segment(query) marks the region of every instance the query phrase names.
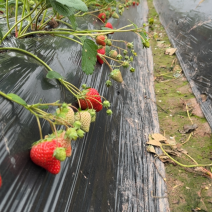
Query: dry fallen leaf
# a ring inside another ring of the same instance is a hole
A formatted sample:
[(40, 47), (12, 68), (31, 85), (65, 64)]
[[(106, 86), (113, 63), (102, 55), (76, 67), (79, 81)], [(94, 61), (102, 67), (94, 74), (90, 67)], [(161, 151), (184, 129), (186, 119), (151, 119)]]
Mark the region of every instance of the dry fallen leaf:
[(151, 137), (155, 140), (160, 141), (158, 142), (165, 141), (168, 139), (162, 135), (158, 133), (154, 133), (156, 134), (152, 134)]
[(158, 140), (154, 140), (150, 139), (149, 140), (146, 144), (147, 144), (160, 147), (161, 145), (161, 144)]
[(147, 151), (151, 153), (156, 154), (154, 147), (152, 145), (148, 145), (147, 147)]
[(167, 50), (166, 48), (165, 54), (170, 55), (170, 56), (174, 54), (175, 53), (177, 49), (175, 48), (168, 48)]

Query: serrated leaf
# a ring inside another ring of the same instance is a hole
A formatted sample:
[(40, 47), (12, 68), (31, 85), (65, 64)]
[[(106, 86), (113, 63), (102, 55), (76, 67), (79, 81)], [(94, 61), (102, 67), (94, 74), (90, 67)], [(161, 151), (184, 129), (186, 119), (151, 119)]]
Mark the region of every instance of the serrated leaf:
[(134, 23), (128, 19), (128, 21), (132, 23), (137, 30), (138, 26)]
[(57, 72), (53, 71), (49, 71), (47, 75), (46, 74), (46, 78), (51, 79), (57, 79), (64, 78)]
[(27, 106), (27, 104), (22, 98), (15, 94), (11, 93), (7, 94), (8, 98), (9, 97), (17, 103), (24, 106)]
[(77, 26), (76, 20), (74, 15), (69, 16), (69, 19), (74, 30), (76, 30)]
[(84, 72), (88, 75), (93, 73), (95, 64), (96, 64), (97, 58), (97, 51), (98, 47), (95, 43), (95, 42), (89, 39), (85, 39), (84, 41), (82, 53), (82, 68), (83, 72)]
[(86, 36), (82, 36), (81, 38), (80, 36), (80, 39), (82, 43), (83, 45), (86, 38), (87, 40)]
[(74, 11), (74, 10), (73, 8), (69, 8), (69, 7), (60, 3), (55, 0), (50, 0), (50, 3), (54, 10), (56, 11), (61, 15), (66, 16), (64, 17), (68, 17), (72, 15), (73, 15)]
[(89, 9), (87, 7), (86, 5), (83, 1), (79, 0), (55, 0), (58, 2), (62, 4), (75, 9), (78, 10), (85, 12)]

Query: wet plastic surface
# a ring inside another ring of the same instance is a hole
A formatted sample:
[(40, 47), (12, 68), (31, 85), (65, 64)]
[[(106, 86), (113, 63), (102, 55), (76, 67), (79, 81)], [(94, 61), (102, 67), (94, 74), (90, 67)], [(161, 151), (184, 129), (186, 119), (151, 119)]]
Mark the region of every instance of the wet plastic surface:
[[(175, 1), (165, 0), (155, 0), (154, 3), (158, 12), (159, 12), (161, 20), (173, 45), (173, 46), (177, 48), (177, 52), (176, 53), (185, 74), (199, 103), (200, 103), (202, 110), (209, 123), (209, 124), (212, 129), (212, 77), (211, 73), (212, 67), (212, 40), (211, 36), (212, 32), (212, 1), (188, 0), (179, 0)], [(201, 97), (201, 95), (207, 95), (207, 100)]]
[[(166, 196), (166, 188), (163, 180), (158, 173), (153, 163), (154, 159), (146, 150), (145, 144), (150, 133), (159, 132), (159, 128), (153, 84), (153, 63), (151, 49), (143, 49), (140, 39), (132, 33), (124, 33), (120, 34), (114, 33), (113, 39), (123, 39), (135, 42), (135, 51), (139, 54), (133, 63), (136, 70), (133, 74), (127, 69), (122, 70), (125, 85), (123, 86), (114, 82), (112, 87), (108, 88), (104, 84), (110, 71), (106, 65), (101, 66), (97, 64), (93, 76), (86, 76), (81, 69), (81, 46), (68, 40), (46, 36), (39, 38), (32, 38), (18, 41), (14, 39), (5, 42), (5, 46), (11, 46), (20, 47), (33, 53), (49, 64), (51, 68), (64, 76), (66, 80), (79, 87), (85, 83), (95, 88), (112, 103), (113, 116), (106, 118), (105, 111), (99, 112), (96, 122), (91, 125), (90, 131), (83, 139), (72, 142), (73, 152), (71, 157), (62, 163), (61, 171), (56, 177), (37, 166), (30, 160), (29, 155), (31, 144), (39, 139), (39, 132), (35, 118), (23, 108), (0, 97), (0, 171), (2, 178), (2, 186), (0, 190), (0, 211), (5, 212), (65, 212), (69, 211), (78, 212), (88, 211), (93, 212), (125, 211), (140, 212), (169, 212), (168, 198), (155, 198), (151, 196)], [(42, 66), (32, 58), (16, 52), (8, 52), (0, 55), (0, 90), (6, 93), (12, 92), (19, 95), (30, 104), (38, 102), (41, 97), (43, 102), (53, 102), (57, 100), (69, 102), (74, 101), (70, 94), (56, 81), (45, 79), (46, 71)], [(133, 21), (140, 27), (146, 19), (148, 10), (146, 1), (142, 1), (138, 7), (130, 7), (121, 18), (114, 22), (116, 28), (121, 27), (128, 24), (127, 18)], [(82, 20), (84, 27), (91, 26), (97, 22), (91, 18)], [(47, 134), (51, 131), (47, 123), (42, 122), (43, 134)], [(158, 161), (156, 163), (159, 170), (164, 175), (164, 165)]]

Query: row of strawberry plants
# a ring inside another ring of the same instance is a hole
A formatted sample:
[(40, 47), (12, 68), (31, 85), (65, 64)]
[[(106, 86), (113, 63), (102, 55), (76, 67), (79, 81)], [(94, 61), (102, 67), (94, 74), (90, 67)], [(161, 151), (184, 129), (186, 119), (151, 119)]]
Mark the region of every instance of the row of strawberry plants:
[[(9, 21), (9, 14), (10, 8), (7, 0), (6, 0), (4, 12), (6, 16), (8, 31), (3, 34), (0, 30), (0, 37), (2, 44), (0, 51), (16, 51), (32, 57), (43, 65), (48, 71), (46, 77), (50, 79), (56, 79), (75, 97), (78, 104), (78, 108), (74, 107), (71, 103), (60, 103), (59, 101), (52, 103), (38, 103), (29, 105), (20, 97), (13, 93), (7, 94), (0, 91), (1, 96), (22, 106), (36, 117), (40, 134), (40, 140), (34, 143), (30, 152), (30, 157), (34, 163), (44, 168), (52, 174), (58, 174), (60, 171), (60, 162), (71, 156), (71, 141), (84, 137), (85, 133), (89, 131), (90, 125), (96, 118), (96, 113), (101, 111), (104, 106), (108, 115), (112, 114), (110, 107), (110, 102), (100, 95), (96, 89), (88, 87), (85, 85), (80, 89), (64, 79), (59, 73), (51, 69), (49, 65), (35, 55), (23, 49), (4, 46), (4, 41), (10, 34), (14, 35), (17, 39), (22, 39), (35, 34), (46, 34), (61, 37), (76, 42), (82, 46), (82, 69), (84, 73), (88, 75), (93, 73), (95, 65), (97, 61), (101, 64), (105, 63), (110, 69), (109, 79), (105, 83), (108, 87), (112, 85), (112, 79), (120, 83), (124, 83), (121, 72), (121, 67), (128, 68), (132, 73), (136, 70), (130, 65), (136, 55), (134, 48), (133, 43), (122, 40), (112, 40), (110, 34), (126, 32), (133, 32), (139, 36), (145, 48), (149, 48), (149, 38), (144, 26), (140, 27), (133, 23), (115, 30), (111, 23), (106, 21), (110, 18), (119, 18), (117, 12), (121, 15), (126, 7), (127, 10), (131, 6), (137, 6), (139, 2), (128, 1), (123, 4), (112, 0), (101, 0), (97, 1), (89, 0), (85, 1), (79, 0), (52, 0), (32, 1), (24, 0), (22, 1), (16, 0), (13, 5), (15, 12), (15, 23), (11, 27)], [(76, 18), (86, 16), (84, 15), (94, 16), (103, 23), (101, 29), (93, 30), (79, 30), (77, 27)], [(45, 119), (50, 125), (52, 130), (52, 134), (43, 136), (41, 126), (40, 119)], [(55, 106), (55, 114), (45, 112), (49, 106)], [(114, 45), (114, 43), (124, 43), (125, 48)], [(57, 130), (57, 125), (64, 125), (64, 130)], [(64, 25), (68, 28), (60, 28), (60, 24)], [(110, 60), (113, 60), (115, 65), (110, 65)], [(150, 20), (148, 24), (152, 25), (154, 21)], [(69, 22), (63, 21), (68, 19)], [(21, 16), (17, 15), (21, 12)]]

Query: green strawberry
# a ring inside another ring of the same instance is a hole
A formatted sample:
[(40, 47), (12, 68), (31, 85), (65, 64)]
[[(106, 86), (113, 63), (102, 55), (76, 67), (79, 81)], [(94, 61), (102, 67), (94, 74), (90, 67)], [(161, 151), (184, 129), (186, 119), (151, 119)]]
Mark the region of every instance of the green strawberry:
[(106, 42), (107, 45), (109, 46), (113, 45), (112, 44), (111, 40), (107, 39)]
[(119, 15), (115, 12), (113, 12), (112, 17), (116, 19), (120, 18), (119, 17)]
[(110, 77), (114, 80), (121, 83), (123, 82), (123, 79), (121, 73), (119, 69), (115, 69), (110, 73)]
[(109, 56), (115, 59), (116, 59), (118, 54), (116, 50), (112, 50), (109, 52)]

